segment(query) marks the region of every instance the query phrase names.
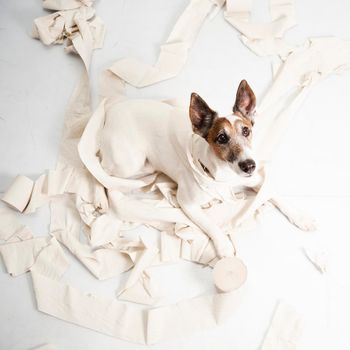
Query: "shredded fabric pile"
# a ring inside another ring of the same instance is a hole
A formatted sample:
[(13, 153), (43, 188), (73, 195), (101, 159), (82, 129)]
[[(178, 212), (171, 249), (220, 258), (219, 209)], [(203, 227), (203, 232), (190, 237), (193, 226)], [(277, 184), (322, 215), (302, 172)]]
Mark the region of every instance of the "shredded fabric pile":
[[(161, 47), (157, 62), (151, 66), (130, 58), (118, 60), (101, 75), (99, 93), (101, 97), (98, 107), (92, 113), (88, 72), (93, 50), (102, 46), (104, 30), (102, 21), (94, 16), (93, 1), (63, 0), (44, 0), (43, 7), (59, 11), (34, 20), (34, 36), (46, 45), (59, 44), (66, 40), (66, 50), (80, 55), (86, 69), (71, 99), (64, 122), (64, 132), (57, 166), (34, 181), (22, 175), (17, 177), (1, 199), (10, 206), (1, 210), (0, 238), (6, 242), (0, 248), (8, 273), (17, 276), (30, 271), (38, 310), (56, 317), (124, 340), (142, 344), (154, 344), (216, 326), (230, 317), (245, 295), (245, 287), (181, 301), (173, 305), (154, 307), (160, 299), (152, 279), (151, 267), (182, 259), (214, 268), (219, 259), (212, 241), (182, 211), (177, 201), (177, 184), (164, 174), (152, 173), (133, 179), (121, 178), (113, 175), (113, 165), (102, 159), (101, 139), (110, 107), (128, 100), (125, 90), (125, 83), (138, 87), (145, 87), (176, 76), (186, 63), (191, 48), (204, 21), (217, 15), (225, 4), (224, 18), (241, 34), (242, 43), (259, 56), (272, 56), (274, 76), (258, 108), (255, 129), (255, 153), (260, 165), (258, 171), (260, 180), (254, 191), (234, 193), (232, 181), (218, 181), (207, 174), (198, 162), (198, 156), (204, 139), (194, 134), (186, 150), (186, 163), (193, 173), (199, 186), (204, 189), (209, 198), (200, 208), (223, 229), (233, 256), (240, 256), (234, 245), (236, 232), (250, 229), (261, 206), (276, 196), (273, 186), (273, 157), (294, 116), (296, 110), (313, 86), (331, 74), (345, 72), (350, 66), (350, 42), (335, 38), (310, 39), (300, 47), (293, 46), (284, 39), (285, 32), (296, 24), (293, 0), (274, 0), (270, 2), (271, 23), (253, 23), (251, 19), (252, 3), (244, 0), (191, 0), (175, 25), (167, 40)], [(65, 246), (97, 279), (104, 280), (132, 270), (125, 284), (118, 294), (118, 299), (104, 299), (64, 284), (62, 278), (69, 265), (61, 245)], [(302, 320), (295, 310), (282, 303), (277, 308), (263, 344), (262, 350), (296, 349), (301, 331)], [(51, 210), (50, 234), (42, 237), (33, 237), (28, 227), (19, 224), (11, 208), (27, 215), (49, 202)], [(141, 238), (137, 240), (126, 239), (124, 232), (141, 224), (160, 230), (160, 245), (152, 245)], [(176, 113), (186, 113), (187, 104), (173, 100), (155, 104), (155, 113), (161, 113), (164, 107), (176, 117)], [(144, 310), (126, 301), (152, 306)], [(129, 100), (134, 109), (141, 110), (145, 107)], [(87, 240), (81, 238), (82, 232)]]

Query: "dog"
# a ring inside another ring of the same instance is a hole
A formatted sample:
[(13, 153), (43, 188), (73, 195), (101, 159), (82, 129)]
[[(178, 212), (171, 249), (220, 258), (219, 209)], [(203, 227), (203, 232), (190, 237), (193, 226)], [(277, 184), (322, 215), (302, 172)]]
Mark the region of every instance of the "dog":
[[(200, 206), (212, 199), (199, 184), (193, 171), (188, 162), (187, 151), (195, 133), (200, 142), (196, 151), (198, 162), (207, 176), (219, 182), (228, 178), (235, 179), (237, 187), (256, 187), (261, 179), (257, 171), (257, 162), (253, 155), (252, 143), (256, 103), (256, 96), (246, 80), (242, 80), (237, 89), (235, 102), (230, 115), (220, 116), (196, 93), (191, 94), (188, 114), (178, 110), (166, 103), (149, 100), (128, 100), (111, 105), (106, 112), (105, 126), (101, 132), (100, 151), (101, 165), (108, 174), (124, 178), (136, 179), (155, 172), (163, 172), (177, 183), (177, 202), (187, 217), (211, 238), (219, 258), (232, 255), (232, 245), (228, 243), (228, 238), (217, 225), (204, 214)], [(307, 219), (300, 213), (279, 200), (274, 199), (270, 201), (281, 210), (292, 223), (305, 230), (313, 229), (313, 222)]]

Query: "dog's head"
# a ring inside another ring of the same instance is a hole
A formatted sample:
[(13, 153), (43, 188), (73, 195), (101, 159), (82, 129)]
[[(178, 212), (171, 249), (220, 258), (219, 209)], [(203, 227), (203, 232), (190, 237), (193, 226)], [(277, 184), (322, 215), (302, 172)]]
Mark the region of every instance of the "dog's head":
[(233, 107), (233, 113), (228, 116), (221, 117), (207, 105), (207, 103), (196, 93), (191, 94), (189, 113), (192, 125), (193, 131), (206, 139), (216, 156), (221, 160), (229, 163), (235, 172), (242, 176), (251, 176), (254, 172), (256, 165), (251, 153), (252, 130), (254, 123), (254, 119), (256, 100), (254, 93), (246, 81), (242, 80), (237, 90), (235, 103)]

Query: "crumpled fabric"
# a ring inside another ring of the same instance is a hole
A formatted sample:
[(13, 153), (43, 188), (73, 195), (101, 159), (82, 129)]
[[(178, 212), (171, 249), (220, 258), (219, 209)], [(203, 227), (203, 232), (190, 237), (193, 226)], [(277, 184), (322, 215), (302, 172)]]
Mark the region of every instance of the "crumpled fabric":
[(61, 44), (66, 41), (65, 51), (79, 54), (83, 61), (87, 70), (89, 69), (91, 59), (92, 51), (98, 48), (102, 48), (105, 34), (105, 28), (104, 24), (100, 18), (95, 16), (95, 12), (92, 0), (44, 0), (43, 7), (50, 10), (59, 10), (51, 14), (35, 19), (32, 32), (33, 37), (38, 39), (46, 45)]
[[(2, 245), (0, 249), (9, 272), (15, 275), (31, 271), (38, 309), (56, 317), (126, 340), (143, 344), (152, 344), (212, 327), (225, 321), (244, 299), (247, 285), (233, 292), (201, 296), (170, 305), (142, 310), (133, 305), (123, 303), (115, 299), (104, 299), (83, 292), (61, 282), (67, 263), (58, 242), (65, 246), (99, 279), (109, 278), (132, 269), (126, 284), (119, 292), (119, 299), (152, 305), (160, 299), (151, 277), (152, 266), (183, 259), (214, 267), (218, 259), (212, 241), (183, 214), (176, 200), (176, 184), (162, 174), (152, 174), (140, 179), (116, 178), (104, 171), (99, 158), (99, 133), (104, 124), (105, 112), (111, 104), (126, 100), (125, 82), (141, 87), (174, 77), (185, 64), (189, 50), (204, 20), (217, 14), (224, 1), (192, 0), (176, 24), (166, 43), (162, 47), (158, 61), (152, 67), (131, 59), (119, 60), (102, 74), (100, 94), (102, 98), (97, 110), (92, 114), (88, 76), (91, 54), (96, 42), (96, 32), (101, 33), (101, 26), (97, 25), (95, 34), (89, 21), (92, 15), (91, 2), (66, 1), (45, 1), (46, 5), (60, 12), (36, 21), (35, 33), (47, 44), (58, 43), (67, 38), (69, 47), (75, 50), (83, 60), (86, 70), (71, 100), (64, 123), (63, 140), (56, 169), (34, 181), (19, 176), (4, 197), (4, 201), (21, 212), (28, 213), (50, 201), (52, 218), (50, 228), (51, 237), (38, 238)], [(283, 60), (274, 66), (274, 79), (258, 109), (260, 115), (256, 120), (255, 143), (260, 164), (261, 182), (254, 193), (231, 193), (216, 187), (196, 161), (196, 144), (203, 141), (194, 136), (187, 148), (188, 164), (196, 174), (197, 181), (208, 188), (209, 200), (201, 206), (206, 213), (217, 219), (231, 242), (234, 255), (234, 233), (250, 225), (259, 208), (273, 196), (273, 154), (297, 109), (312, 86), (330, 74), (342, 72), (350, 67), (349, 42), (334, 38), (311, 39), (302, 47), (290, 47), (283, 39), (284, 32), (295, 24), (293, 1), (271, 1), (271, 23), (263, 25), (250, 23), (251, 3), (245, 2), (227, 1), (226, 19), (243, 34), (242, 41), (257, 54), (277, 55)], [(296, 348), (299, 336), (299, 318), (280, 306), (264, 344), (263, 350)], [(123, 232), (138, 224), (145, 224), (159, 229), (161, 233), (160, 246), (150, 246), (141, 240), (125, 240)], [(285, 318), (294, 321), (281, 329), (275, 325)], [(10, 226), (11, 235), (5, 230), (4, 237), (8, 238), (22, 226)], [(283, 344), (277, 339), (284, 331)], [(15, 257), (23, 252), (22, 260)], [(81, 238), (81, 234), (85, 235), (86, 243)], [(170, 102), (171, 108), (178, 109)]]
[(15, 277), (29, 271), (35, 271), (38, 273), (43, 274), (51, 278), (58, 279), (62, 277), (68, 266), (68, 262), (62, 249), (62, 248), (54, 237), (45, 236), (43, 237), (37, 237), (19, 242), (17, 242), (1, 245), (0, 250), (2, 256), (8, 273)]
[(0, 240), (8, 243), (12, 242), (21, 241), (32, 238), (33, 236), (30, 228), (22, 224), (18, 221), (16, 216), (14, 212), (7, 207), (0, 207), (0, 223), (1, 221), (0, 230)]
[(252, 0), (226, 0), (226, 10), (224, 14), (225, 19), (241, 33), (241, 39), (244, 44), (255, 53), (260, 56), (273, 55), (278, 55), (285, 58), (289, 53), (293, 51), (293, 46), (289, 45), (283, 38), (286, 31), (296, 25), (294, 0), (274, 0), (269, 2), (270, 10), (271, 22), (265, 23), (252, 23)]

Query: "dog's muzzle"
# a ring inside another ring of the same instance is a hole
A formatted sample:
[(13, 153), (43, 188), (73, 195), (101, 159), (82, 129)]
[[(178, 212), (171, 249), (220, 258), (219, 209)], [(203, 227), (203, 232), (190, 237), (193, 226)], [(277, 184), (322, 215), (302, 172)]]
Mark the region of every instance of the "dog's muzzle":
[(254, 160), (252, 159), (248, 159), (243, 161), (242, 161), (238, 163), (239, 168), (245, 173), (251, 175), (254, 171), (256, 168), (256, 164)]

